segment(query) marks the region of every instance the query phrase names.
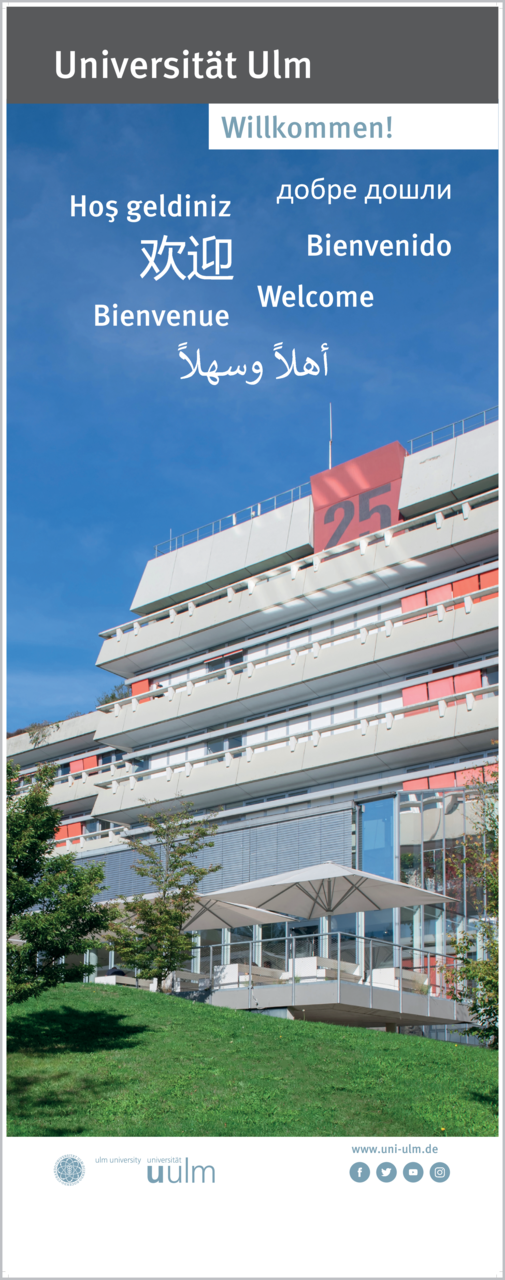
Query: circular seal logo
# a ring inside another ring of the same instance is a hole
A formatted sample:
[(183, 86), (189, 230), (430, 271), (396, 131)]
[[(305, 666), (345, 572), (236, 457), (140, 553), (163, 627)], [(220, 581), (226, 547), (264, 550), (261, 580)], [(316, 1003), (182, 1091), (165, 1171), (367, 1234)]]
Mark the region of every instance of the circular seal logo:
[(85, 1167), (83, 1162), (80, 1158), (70, 1154), (59, 1157), (54, 1167), (54, 1172), (57, 1179), (65, 1186), (71, 1186), (75, 1185), (81, 1181), (85, 1172)]

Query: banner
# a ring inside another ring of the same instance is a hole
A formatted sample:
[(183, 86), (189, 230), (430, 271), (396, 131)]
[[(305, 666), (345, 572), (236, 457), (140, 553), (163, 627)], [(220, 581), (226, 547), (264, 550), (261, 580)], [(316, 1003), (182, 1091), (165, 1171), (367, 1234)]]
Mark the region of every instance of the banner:
[(6, 909), (7, 1109), (4, 1142), (4, 1274), (11, 1277), (258, 1278), (494, 1276), (501, 1273), (501, 1152), (498, 1134), (498, 849), (500, 338), (500, 5), (456, 3), (28, 3), (5, 3), (6, 295), (8, 597)]

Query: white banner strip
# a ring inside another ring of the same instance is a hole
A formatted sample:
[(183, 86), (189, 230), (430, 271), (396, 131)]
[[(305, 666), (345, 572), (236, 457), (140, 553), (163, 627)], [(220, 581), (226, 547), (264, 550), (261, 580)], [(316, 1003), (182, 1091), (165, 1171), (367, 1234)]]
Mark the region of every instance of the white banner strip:
[(494, 104), (267, 104), (209, 104), (209, 149), (260, 150), (380, 150), (497, 149), (499, 142), (499, 107)]

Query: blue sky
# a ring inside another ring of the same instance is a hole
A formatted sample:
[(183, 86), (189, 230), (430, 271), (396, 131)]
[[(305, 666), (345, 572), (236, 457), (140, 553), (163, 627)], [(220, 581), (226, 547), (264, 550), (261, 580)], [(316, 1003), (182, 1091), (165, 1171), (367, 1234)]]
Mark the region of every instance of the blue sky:
[[(9, 108), (9, 728), (90, 709), (116, 678), (95, 670), (99, 629), (126, 620), (138, 580), (155, 543), (295, 485), (327, 466), (328, 402), (334, 403), (334, 464), (397, 438), (401, 441), (497, 403), (497, 157), (491, 152), (220, 153), (207, 150), (207, 109), (200, 106), (17, 106)], [(189, 235), (233, 238), (233, 282), (179, 281), (171, 270), (162, 280), (139, 276), (146, 264), (139, 241), (165, 235), (187, 246), (176, 260), (188, 274)], [(447, 238), (453, 247), (449, 258), (307, 257), (307, 235), (330, 232), (333, 239)], [(95, 302), (123, 308), (228, 310), (228, 328), (156, 328), (94, 327)], [(261, 309), (257, 286), (372, 290), (373, 309)], [(125, 221), (127, 199), (158, 200), (160, 193), (231, 201), (229, 218), (144, 218), (136, 224)], [(263, 362), (264, 378), (253, 388), (238, 376), (211, 387), (202, 376), (180, 381), (187, 369), (176, 350), (183, 340), (192, 358), (200, 346), (202, 368), (216, 358), (219, 368)], [(363, 202), (370, 182), (452, 184), (452, 200)], [(309, 182), (322, 174), (327, 181), (357, 185), (355, 200), (275, 202), (282, 183)], [(276, 379), (283, 367), (274, 359), (273, 346), (282, 340), (286, 353), (295, 345), (299, 365), (328, 342), (328, 376)], [(118, 201), (117, 219), (70, 217), (70, 195)]]

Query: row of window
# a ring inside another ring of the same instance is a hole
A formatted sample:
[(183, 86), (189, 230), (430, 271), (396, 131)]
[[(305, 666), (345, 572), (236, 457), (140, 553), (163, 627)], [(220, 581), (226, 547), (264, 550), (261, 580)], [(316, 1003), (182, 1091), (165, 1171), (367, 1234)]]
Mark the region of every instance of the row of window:
[[(250, 661), (261, 666), (285, 660), (287, 650), (305, 649), (317, 642), (323, 648), (339, 642), (339, 634), (359, 625), (368, 629), (382, 625), (387, 619), (398, 620), (403, 613), (444, 601), (485, 588), (498, 585), (498, 569), (474, 573), (465, 578), (403, 597), (397, 605), (382, 606), (380, 601), (375, 604), (371, 613), (356, 612), (352, 619), (348, 617), (341, 622), (335, 619), (310, 626), (290, 637), (274, 638), (241, 648), (227, 654), (202, 659), (202, 664), (152, 678), (146, 678), (133, 682), (131, 690), (133, 696), (139, 696), (154, 690), (185, 685), (188, 681), (209, 683), (212, 679), (225, 679), (227, 668)], [(464, 608), (461, 603), (455, 608)]]
[(64, 777), (74, 773), (80, 773), (84, 770), (91, 770), (103, 766), (105, 767), (116, 761), (121, 761), (123, 758), (123, 752), (118, 750), (111, 750), (104, 753), (84, 757), (60, 764), (57, 770), (57, 777)]
[[(197, 767), (203, 765), (211, 756), (251, 748), (255, 754), (285, 746), (287, 737), (294, 736), (300, 743), (307, 742), (316, 731), (323, 738), (339, 733), (352, 731), (363, 719), (374, 725), (378, 717), (390, 712), (397, 718), (403, 718), (404, 708), (428, 699), (442, 699), (471, 690), (487, 687), (496, 683), (498, 668), (493, 667), (442, 677), (389, 694), (375, 694), (370, 701), (349, 700), (346, 706), (331, 707), (321, 712), (301, 714), (299, 719), (294, 718), (265, 726), (252, 726), (239, 733), (230, 733), (201, 742), (169, 749), (160, 754), (139, 756), (132, 762), (135, 773), (151, 769), (182, 768), (188, 762)], [(410, 712), (406, 711), (404, 715), (423, 714), (426, 708)], [(450, 786), (456, 781), (452, 775)]]

